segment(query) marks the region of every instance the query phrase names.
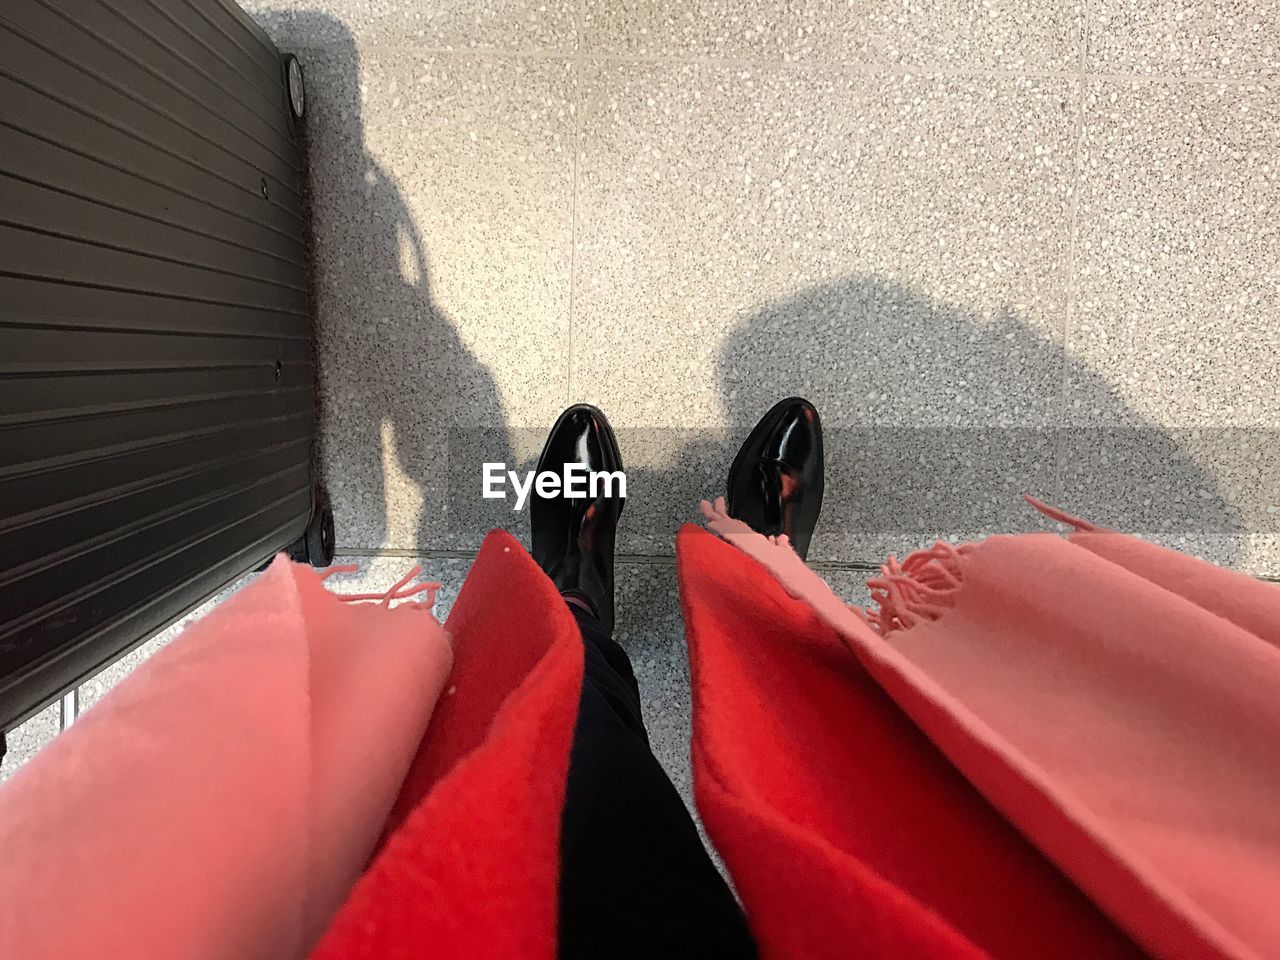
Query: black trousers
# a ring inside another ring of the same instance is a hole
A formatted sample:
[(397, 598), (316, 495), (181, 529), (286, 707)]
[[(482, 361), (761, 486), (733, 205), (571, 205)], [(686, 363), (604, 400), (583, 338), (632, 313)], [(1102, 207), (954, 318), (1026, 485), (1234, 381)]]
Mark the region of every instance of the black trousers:
[(574, 735), (562, 825), (560, 887), (559, 957), (577, 960), (612, 960), (616, 958), (755, 958), (756, 950), (737, 901), (708, 856), (682, 799), (651, 751), (642, 718), (638, 688), (628, 657), (591, 614), (571, 604), (585, 643), (585, 667), (579, 714)]

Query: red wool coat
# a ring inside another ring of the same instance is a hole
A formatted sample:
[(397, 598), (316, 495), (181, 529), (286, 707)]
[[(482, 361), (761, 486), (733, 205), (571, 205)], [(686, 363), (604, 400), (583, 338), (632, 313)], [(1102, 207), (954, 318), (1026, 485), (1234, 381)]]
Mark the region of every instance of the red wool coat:
[[(698, 809), (735, 882), (763, 958), (813, 959), (857, 956), (865, 960), (1137, 958), (1144, 955), (980, 796), (867, 675), (833, 631), (754, 560), (701, 529), (686, 526), (678, 540), (678, 573), (690, 647), (694, 694), (694, 777)], [(456, 653), (455, 670), (388, 824), (385, 844), (312, 955), (323, 960), (419, 958), (550, 960), (555, 957), (559, 822), (582, 674), (582, 648), (575, 624), (553, 587), (513, 537), (496, 531), (488, 537), (447, 622)]]

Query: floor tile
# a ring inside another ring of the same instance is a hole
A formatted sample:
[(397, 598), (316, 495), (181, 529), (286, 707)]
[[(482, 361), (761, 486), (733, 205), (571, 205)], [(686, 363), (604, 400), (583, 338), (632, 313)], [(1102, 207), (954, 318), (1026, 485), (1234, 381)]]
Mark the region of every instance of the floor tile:
[[(1008, 501), (997, 526), (1025, 516), (1020, 493), (1049, 494), (1046, 460), (1014, 456), (1060, 413), (1070, 196), (1077, 103), (1075, 83), (852, 76), (837, 73), (598, 63), (586, 74), (580, 170), (572, 390), (602, 406), (622, 432), (623, 456), (636, 493), (622, 521), (625, 548), (646, 552), (667, 543), (701, 497), (721, 493), (729, 460), (756, 418), (787, 394), (802, 394), (817, 404), (829, 434), (827, 505), (814, 556), (879, 561), (884, 554), (846, 552), (845, 536), (870, 512), (881, 526), (866, 533), (922, 533), (893, 539), (897, 550), (990, 525), (971, 522), (977, 488), (958, 488), (941, 468), (960, 459), (980, 468), (975, 450), (1003, 451), (984, 476), (1017, 461), (1021, 472), (1004, 475), (997, 492)], [(953, 513), (955, 521), (938, 529), (890, 509), (905, 497), (918, 499), (916, 512)], [(1021, 448), (1002, 432), (1023, 431)]]
[(1220, 541), (1225, 538), (1212, 538), (1207, 545), (1191, 539), (1187, 544), (1169, 544), (1174, 549), (1179, 549), (1223, 566), (1245, 572), (1274, 581), (1280, 582), (1280, 535), (1272, 533), (1250, 533), (1229, 538), (1225, 549), (1221, 549), (1222, 556), (1218, 557), (1219, 547), (1214, 541)]
[(834, 593), (847, 605), (865, 608), (871, 603), (870, 591), (866, 584), (867, 580), (875, 576), (878, 571), (871, 569), (857, 569), (846, 567), (833, 567), (815, 564), (815, 570), (831, 588)]
[(641, 690), (642, 712), (654, 752), (690, 808), (694, 810), (689, 752), (691, 709), (687, 655), (673, 561), (621, 564), (616, 571), (616, 641), (628, 652)]
[[(252, 6), (283, 45), (302, 49), (308, 71), (324, 459), (343, 547), (474, 550), (493, 525), (527, 538), (529, 513), (478, 495), (483, 462), (530, 468), (553, 416), (571, 399), (600, 403), (617, 426), (631, 486), (619, 547), (633, 556), (670, 557), (675, 530), (696, 515), (696, 500), (722, 492), (729, 459), (755, 419), (779, 397), (800, 392), (818, 403), (828, 431), (828, 496), (811, 555), (822, 561), (876, 562), (932, 542), (1045, 526), (1019, 499), (1022, 492), (1258, 572), (1280, 568), (1269, 495), (1278, 446), (1265, 431), (1277, 421), (1277, 287), (1277, 91), (1238, 81), (1277, 77), (1280, 0), (1223, 5), (1200, 0), (1091, 0), (1086, 4), (850, 4), (821, 0), (762, 7), (737, 0), (603, 2), (535, 4), (497, 0), (466, 9), (365, 0), (290, 1)], [(1229, 84), (1091, 80), (1077, 170), (1081, 91), (1073, 79), (1014, 79), (1006, 73), (1076, 74), (1087, 38), (1089, 71), (1229, 79)], [(575, 161), (577, 262), (571, 268)], [(588, 60), (573, 63), (579, 29)], [(954, 76), (991, 69), (1001, 78)]]
[(1275, 282), (1275, 265), (1280, 259), (1280, 181), (1276, 158), (1280, 153), (1280, 99), (1275, 88), (1261, 86), (1093, 81), (1088, 89), (1082, 150), (1077, 297), (1070, 331), (1072, 352), (1101, 374), (1100, 383), (1122, 395), (1123, 411), (1099, 410), (1090, 386), (1071, 383), (1069, 412), (1074, 422), (1118, 422), (1122, 411), (1169, 426), (1266, 425), (1276, 423), (1280, 407), (1273, 385), (1280, 334), (1272, 321), (1280, 312), (1280, 291)]
[(55, 737), (60, 730), (60, 708), (56, 702), (33, 716), (24, 723), (5, 734), (7, 751), (0, 761), (0, 784), (10, 777)]
[(1200, 77), (1216, 79), (1258, 77), (1280, 73), (1280, 0), (1252, 0), (1230, 4), (1215, 0), (1088, 0), (1088, 69), (1093, 72)]
[(593, 65), (585, 82), (572, 378), (574, 391), (605, 400), (617, 426), (699, 426), (754, 422), (782, 387), (811, 395), (830, 423), (887, 422), (941, 426), (1042, 423), (1053, 417), (1062, 373), (1058, 338), (1063, 320), (1075, 87), (1071, 82), (996, 82), (661, 65)]
[(809, 552), (810, 559), (822, 561), (855, 561), (878, 564), (890, 555), (901, 557), (942, 540), (953, 542), (977, 541), (993, 534), (1043, 530), (1048, 523), (1024, 501), (1025, 494), (1051, 499), (1057, 484), (1054, 431), (1028, 428), (921, 428), (889, 426), (870, 429), (845, 428), (829, 431), (826, 440), (828, 468), (822, 515)]
[(496, 462), (512, 457), (502, 432), (524, 424), (544, 429), (566, 403), (573, 129), (571, 64), (557, 60), (456, 58), (380, 52), (351, 56), (313, 52), (305, 58), (311, 95), (308, 125), (321, 381), (323, 467), (335, 510), (339, 548), (448, 546), (448, 432), (455, 427), (495, 429), (501, 442), (487, 453)]
[[(1249, 554), (1245, 536), (1280, 534), (1280, 445), (1274, 428), (1224, 428), (1166, 429), (1150, 426), (1137, 428), (1084, 427), (1070, 433), (1071, 453), (1063, 458), (1062, 492), (1059, 501), (1063, 508), (1090, 521), (1112, 529), (1162, 538), (1183, 537), (1219, 543), (1211, 559), (1252, 570), (1242, 561)], [(1239, 539), (1230, 557), (1221, 555), (1228, 538)]]
[[(1074, 429), (1063, 432), (1063, 507), (1119, 529), (1216, 543), (1215, 558), (1258, 570), (1257, 536), (1274, 535), (1279, 518), (1274, 496), (1280, 453), (1280, 404), (1274, 386), (1280, 371), (1276, 317), (1280, 312), (1274, 265), (1280, 261), (1280, 186), (1275, 157), (1280, 154), (1280, 102), (1271, 89), (1242, 85), (1095, 81), (1089, 85), (1082, 150), (1077, 296), (1070, 331), (1070, 350), (1080, 361), (1067, 378), (1067, 418)], [(1073, 374), (1080, 370), (1093, 371), (1086, 380)]]
[[(1280, 100), (1275, 89), (1261, 86), (1111, 82), (1091, 82), (1086, 103), (1079, 219), (1078, 295), (1071, 327), (1071, 350), (1102, 375), (1103, 383), (1119, 391), (1132, 414), (1172, 426), (1268, 425), (1276, 422), (1280, 409), (1274, 385), (1279, 332), (1272, 321), (1280, 312), (1280, 291), (1275, 282), (1275, 265), (1280, 259), (1280, 176), (1276, 159), (1280, 152)], [(1120, 420), (1112, 411), (1097, 411), (1091, 389), (1073, 382), (1069, 402), (1073, 419), (1091, 422)]]
[(468, 51), (571, 52), (577, 47), (573, 0), (487, 0), (463, 4), (416, 2), (412, 0), (244, 0), (242, 4), (283, 50), (323, 47), (340, 49), (369, 44)]
[(1081, 14), (1077, 5), (1031, 0), (1013, 4), (976, 4), (952, 0), (917, 5), (878, 0), (854, 4), (835, 0), (806, 0), (765, 4), (737, 0), (585, 0), (582, 32), (587, 52), (632, 55), (837, 61), (917, 67), (1053, 70), (1073, 69), (1079, 63)]

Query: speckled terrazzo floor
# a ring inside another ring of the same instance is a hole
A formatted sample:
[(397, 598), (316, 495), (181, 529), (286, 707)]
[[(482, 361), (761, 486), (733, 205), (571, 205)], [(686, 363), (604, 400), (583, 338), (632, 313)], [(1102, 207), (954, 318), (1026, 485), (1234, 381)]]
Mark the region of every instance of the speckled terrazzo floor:
[(336, 504), (340, 549), (388, 573), (425, 551), (432, 575), (457, 582), (485, 530), (499, 523), (521, 534), (525, 517), (479, 495), (481, 461), (529, 463), (558, 410), (577, 399), (599, 404), (618, 427), (632, 489), (620, 536), (620, 638), (634, 654), (658, 753), (687, 792), (688, 691), (671, 558), (672, 536), (698, 497), (717, 492), (736, 442), (775, 398), (801, 392), (820, 406), (829, 434), (828, 501), (813, 553), (852, 597), (860, 566), (929, 541), (1038, 526), (1018, 497), (1027, 491), (1105, 523), (1147, 534), (1255, 574), (1280, 575), (1280, 445), (1273, 436), (1280, 407), (1280, 0), (1225, 4), (1194, 0), (750, 3), (733, 0), (399, 2), (392, 0), (254, 1), (250, 11), (306, 68), (326, 478)]

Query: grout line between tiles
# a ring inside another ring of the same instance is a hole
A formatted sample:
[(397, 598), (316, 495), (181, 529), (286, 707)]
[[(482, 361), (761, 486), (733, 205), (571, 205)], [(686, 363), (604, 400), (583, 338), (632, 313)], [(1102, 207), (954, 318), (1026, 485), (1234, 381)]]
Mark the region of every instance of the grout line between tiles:
[[(1079, 225), (1079, 210), (1083, 190), (1082, 149), (1085, 111), (1089, 78), (1087, 72), (1089, 33), (1087, 10), (1080, 24), (1080, 47), (1077, 77), (1077, 107), (1073, 134), (1072, 193), (1069, 214), (1066, 290), (1062, 350), (1062, 367), (1059, 386), (1060, 415), (1065, 423), (1069, 416), (1070, 349), (1077, 296)], [(1055, 439), (1054, 472), (1054, 494), (1056, 503), (1062, 504), (1065, 491), (1065, 462), (1066, 450), (1064, 437), (1060, 433)]]
[(574, 367), (573, 350), (578, 250), (577, 238), (578, 232), (579, 167), (583, 103), (582, 87), (583, 71), (583, 38), (582, 34), (583, 0), (577, 0), (575, 11), (576, 46), (573, 58), (574, 70), (574, 93), (573, 112), (574, 116), (573, 153), (571, 164), (571, 217), (567, 344), (566, 355), (566, 408), (574, 403), (573, 372)]
[(1140, 82), (1147, 81), (1155, 83), (1190, 83), (1229, 86), (1252, 86), (1280, 83), (1280, 74), (1270, 74), (1251, 77), (1234, 77), (1230, 78), (1187, 76), (1160, 74), (1121, 74), (1098, 72), (1085, 72), (1081, 75), (1086, 79), (1107, 82)]

